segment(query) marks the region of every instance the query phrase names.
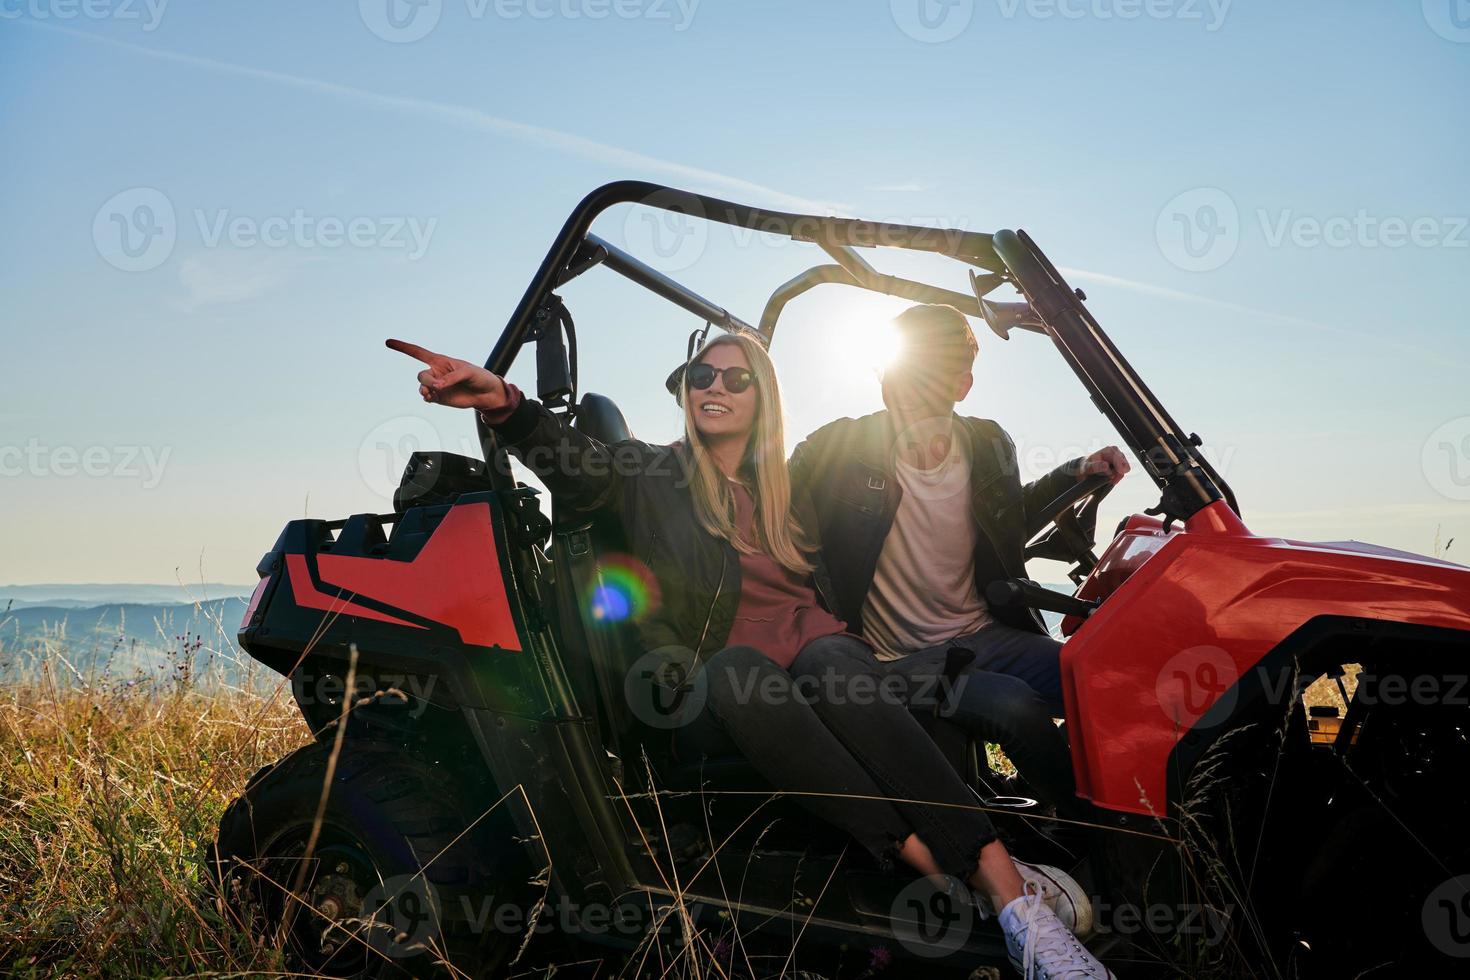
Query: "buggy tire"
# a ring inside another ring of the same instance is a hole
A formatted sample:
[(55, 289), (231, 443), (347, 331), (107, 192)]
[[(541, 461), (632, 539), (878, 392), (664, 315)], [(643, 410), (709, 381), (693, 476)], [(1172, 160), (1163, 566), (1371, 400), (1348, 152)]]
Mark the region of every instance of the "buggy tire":
[(511, 836), (504, 809), (483, 816), (486, 805), (467, 803), (455, 774), (394, 744), (346, 739), (337, 758), (311, 861), (303, 863), (333, 753), (331, 743), (314, 742), (255, 774), (225, 812), (206, 863), (226, 919), (269, 945), (281, 946), (288, 969), (321, 976), (364, 978), (487, 975), (514, 953), (521, 937), (497, 929), (485, 903), (536, 902), (524, 853)]

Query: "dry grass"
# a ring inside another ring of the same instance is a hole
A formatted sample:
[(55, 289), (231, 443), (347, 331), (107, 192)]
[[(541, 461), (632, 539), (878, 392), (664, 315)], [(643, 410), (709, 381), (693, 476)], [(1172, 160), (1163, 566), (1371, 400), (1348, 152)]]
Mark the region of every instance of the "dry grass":
[(208, 691), (178, 680), (162, 688), (133, 681), (78, 682), (55, 657), (37, 656), (30, 681), (0, 689), (0, 972), (25, 976), (160, 976), (202, 973), (271, 971), (274, 962), (229, 926), (216, 909), (204, 873), (203, 846), (214, 837), (220, 813), (252, 773), (310, 738), (286, 691), (273, 696), (225, 688)]
[[(51, 977), (230, 975), (282, 975), (281, 956), (240, 931), (218, 908), (205, 870), (204, 849), (215, 836), (220, 815), (252, 773), (309, 741), (310, 735), (282, 682), (244, 688), (225, 686), (217, 673), (195, 674), (200, 641), (186, 637), (175, 654), (176, 665), (147, 682), (108, 676), (108, 657), (86, 659), (105, 667), (90, 672), (78, 669), (67, 642), (55, 637), (22, 651), (0, 649), (0, 664), (23, 663), (23, 683), (0, 686), (0, 974)], [(697, 933), (683, 953), (646, 945), (639, 952), (663, 962), (655, 974), (720, 977), (762, 970), (738, 970), (716, 946), (730, 946), (730, 938)], [(1335, 685), (1321, 680), (1307, 694), (1308, 703), (1341, 703)], [(1208, 950), (1179, 950), (1203, 976), (1209, 973)], [(613, 963), (598, 962), (592, 973), (611, 977), (620, 971)], [(991, 764), (1007, 770), (1010, 763), (991, 745)], [(534, 968), (523, 977), (548, 975)], [(232, 656), (223, 643), (220, 660)]]

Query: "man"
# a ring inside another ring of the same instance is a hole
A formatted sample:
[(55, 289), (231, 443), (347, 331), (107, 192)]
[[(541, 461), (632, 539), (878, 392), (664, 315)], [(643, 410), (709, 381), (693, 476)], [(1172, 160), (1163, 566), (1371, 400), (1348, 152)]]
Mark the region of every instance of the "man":
[[(974, 656), (946, 706), (946, 717), (978, 737), (1002, 744), (1024, 777), (1049, 801), (1064, 807), (1075, 800), (1075, 787), (1068, 750), (1050, 718), (1061, 713), (1060, 642), (1051, 637), (1036, 610), (988, 606), (985, 587), (994, 580), (1024, 576), (1025, 518), (1086, 475), (1105, 474), (1116, 484), (1130, 467), (1116, 446), (1068, 463), (1028, 485), (1021, 484), (1013, 441), (994, 421), (956, 415), (954, 406), (970, 392), (978, 346), (965, 316), (951, 306), (922, 305), (911, 308), (896, 318), (902, 354), (881, 380), (886, 410), (858, 419), (840, 419), (816, 431), (796, 449), (790, 461), (793, 493), (809, 493), (831, 579), (833, 612), (872, 644), (880, 669), (909, 677), (911, 696), (943, 673), (950, 650), (958, 648)], [(819, 677), (830, 665), (798, 661), (793, 670)]]

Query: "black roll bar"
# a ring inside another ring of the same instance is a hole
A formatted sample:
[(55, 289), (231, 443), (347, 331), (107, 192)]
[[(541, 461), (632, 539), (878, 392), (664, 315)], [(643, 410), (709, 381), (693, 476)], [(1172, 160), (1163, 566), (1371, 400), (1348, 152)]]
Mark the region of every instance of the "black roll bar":
[(993, 236), (996, 249), (1034, 310), (1041, 316), (1056, 346), (1091, 393), (1095, 404), (1111, 421), (1142, 462), (1163, 495), (1159, 506), (1149, 512), (1163, 515), (1169, 520), (1183, 520), (1222, 497), (1239, 514), (1232, 492), (1199, 451), (1200, 438), (1184, 432), (1109, 339), (1070, 286), (1025, 232), (1002, 231)]
[(663, 273), (595, 235), (589, 233), (585, 237), (588, 244), (601, 254), (601, 264), (713, 325), (730, 332), (758, 333), (755, 328), (724, 308), (706, 299)]
[(616, 204), (633, 203), (795, 240), (863, 247), (895, 247), (944, 254), (992, 272), (1005, 272), (988, 235), (983, 233), (846, 218), (807, 215), (763, 209), (641, 181), (619, 181), (602, 186), (585, 197), (567, 219), (485, 363), (486, 369), (502, 375), (515, 357), (540, 304), (561, 279), (562, 273), (582, 246), (593, 219)]
[[(1199, 450), (1200, 438), (1181, 429), (1114, 346), (1071, 287), (1025, 232), (983, 233), (772, 211), (639, 181), (622, 181), (599, 187), (581, 201), (566, 221), (486, 361), (487, 370), (503, 375), (527, 338), (528, 331), (557, 287), (599, 262), (722, 329), (752, 331), (769, 341), (781, 312), (792, 299), (825, 282), (848, 285), (922, 302), (949, 303), (968, 315), (988, 319), (980, 297), (1009, 280), (1025, 295), (1040, 324), (1019, 317), (1013, 326), (1048, 334), (1105, 415), (1136, 454), (1162, 492), (1160, 504), (1150, 512), (1182, 521), (1222, 497), (1239, 514), (1233, 492)], [(837, 264), (817, 266), (784, 284), (770, 297), (757, 329), (588, 231), (593, 220), (610, 206), (633, 203), (755, 231), (819, 244)], [(853, 250), (857, 247), (895, 247), (947, 255), (987, 271), (987, 275), (972, 275), (973, 294), (966, 294), (879, 273)], [(495, 439), (482, 421), (476, 423), (489, 461)]]

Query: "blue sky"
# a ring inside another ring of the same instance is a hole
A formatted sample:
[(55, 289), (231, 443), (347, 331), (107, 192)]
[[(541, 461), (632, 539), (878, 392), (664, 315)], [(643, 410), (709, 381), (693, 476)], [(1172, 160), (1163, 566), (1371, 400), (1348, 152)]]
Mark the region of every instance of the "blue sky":
[[(410, 448), (468, 446), (470, 418), (417, 401), (413, 365), (380, 344), (390, 334), (482, 360), (571, 205), (598, 183), (633, 176), (756, 203), (973, 229), (1026, 228), (1088, 294), (1093, 311), (1181, 423), (1204, 436), (1257, 533), (1323, 540), (1353, 537), (1422, 552), (1459, 533), (1451, 559), (1470, 547), (1470, 351), (1463, 294), (1470, 270), (1470, 4), (1168, 0), (889, 0), (836, 4), (698, 0), (375, 0), (325, 4), (0, 0), (0, 192), (4, 357), (0, 362), (0, 481), (8, 519), (0, 582), (245, 581), (287, 518), (383, 510)], [(566, 290), (581, 332), (584, 387), (615, 396), (643, 438), (672, 438), (678, 412), (659, 385), (695, 324), (604, 272)], [(1002, 343), (984, 332), (975, 389), (961, 410), (1002, 421), (1031, 471), (1115, 440), (1052, 348), (1032, 335)], [(818, 291), (792, 307), (776, 341), (792, 441), (832, 417), (879, 407), (863, 339), (903, 305)], [(803, 247), (717, 231), (653, 241), (646, 217), (631, 209), (603, 216), (596, 229), (751, 319), (775, 285), (823, 257)], [(963, 289), (959, 268), (881, 252), (874, 263)], [(1154, 502), (1152, 484), (1134, 476), (1105, 505), (1104, 525)]]

